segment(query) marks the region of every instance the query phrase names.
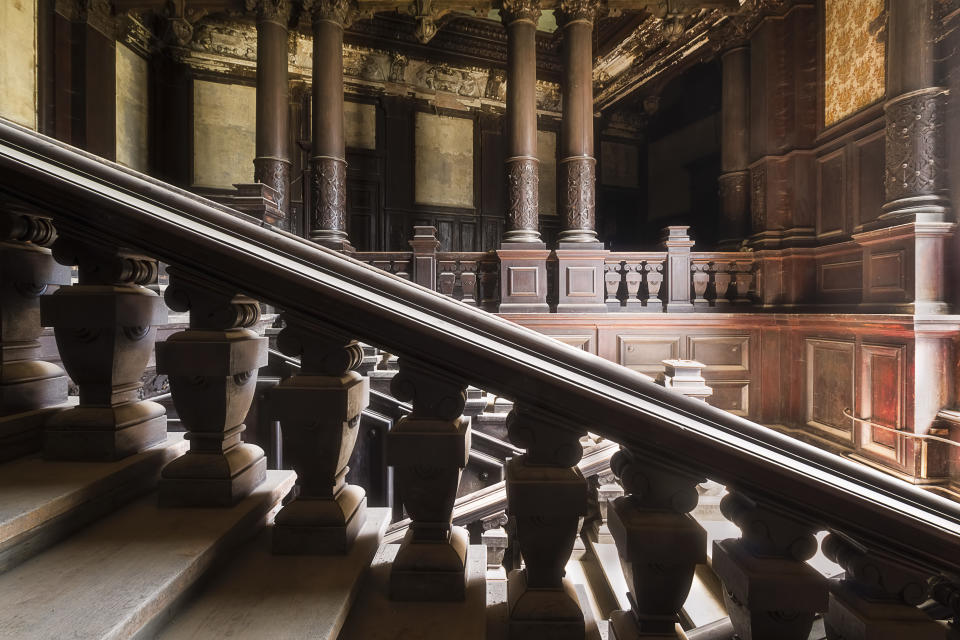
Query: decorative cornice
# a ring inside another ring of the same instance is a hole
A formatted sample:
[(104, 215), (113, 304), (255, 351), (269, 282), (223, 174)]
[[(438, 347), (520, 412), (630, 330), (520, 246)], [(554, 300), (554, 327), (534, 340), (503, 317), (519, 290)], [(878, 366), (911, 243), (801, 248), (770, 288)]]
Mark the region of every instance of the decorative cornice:
[(541, 10), (539, 0), (503, 0), (503, 3), (500, 15), (503, 23), (507, 25), (516, 21), (525, 21), (530, 22), (536, 25), (541, 17)]

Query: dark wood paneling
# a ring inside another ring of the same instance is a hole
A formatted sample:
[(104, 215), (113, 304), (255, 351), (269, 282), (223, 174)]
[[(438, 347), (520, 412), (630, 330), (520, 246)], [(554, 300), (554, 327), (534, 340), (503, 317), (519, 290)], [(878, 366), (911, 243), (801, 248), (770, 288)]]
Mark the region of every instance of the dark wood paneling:
[(809, 426), (832, 438), (850, 444), (854, 444), (854, 434), (852, 420), (844, 416), (844, 410), (854, 407), (854, 383), (855, 362), (854, 358), (855, 346), (853, 342), (817, 339), (806, 339), (806, 419)]
[(845, 196), (846, 188), (846, 164), (845, 147), (817, 160), (817, 192), (818, 196), (816, 230), (818, 239), (823, 240), (843, 235), (846, 225), (846, 219), (847, 205)]

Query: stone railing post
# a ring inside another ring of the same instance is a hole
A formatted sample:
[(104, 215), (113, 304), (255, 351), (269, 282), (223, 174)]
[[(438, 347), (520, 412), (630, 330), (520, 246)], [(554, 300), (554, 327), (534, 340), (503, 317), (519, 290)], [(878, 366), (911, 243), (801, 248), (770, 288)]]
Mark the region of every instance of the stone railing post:
[(657, 458), (622, 449), (612, 459), (611, 466), (626, 495), (613, 501), (609, 508), (608, 526), (617, 547), (625, 577), (631, 590), (628, 594), (632, 611), (616, 611), (611, 616), (611, 638), (617, 640), (644, 638), (676, 638), (675, 626), (679, 620), (678, 615), (689, 593), (696, 566), (706, 562), (707, 533), (689, 513), (697, 506), (699, 496), (697, 486), (704, 478), (663, 464)]
[(465, 406), (467, 385), (442, 372), (432, 370), (417, 362), (401, 357), (398, 372), (391, 382), (391, 393), (400, 400), (412, 402), (414, 412), (401, 418), (388, 434), (388, 464), (394, 467), (399, 496), (412, 522), (393, 563), (390, 578), (390, 597), (395, 600), (441, 601), (463, 600), (465, 596), (468, 535), (464, 529), (452, 526), (452, 512), (462, 472), (468, 461), (470, 446), (470, 418), (462, 415)]
[(231, 506), (246, 496), (266, 478), (266, 457), (259, 447), (241, 441), (245, 418), (254, 397), (259, 368), (267, 364), (267, 339), (250, 330), (260, 318), (259, 303), (207, 280), (203, 276), (170, 268), (170, 284), (164, 294), (169, 307), (177, 311), (189, 311), (190, 327), (171, 336), (157, 346), (157, 371), (169, 376), (172, 399), (188, 435), (190, 451), (166, 465), (161, 474), (159, 499), (162, 506)]
[(657, 375), (656, 382), (662, 386), (687, 396), (704, 401), (712, 395), (712, 389), (706, 385), (705, 379), (701, 373), (705, 365), (699, 362), (691, 360), (675, 360), (663, 360), (665, 371)]
[(46, 424), (43, 451), (47, 458), (79, 460), (113, 460), (125, 457), (164, 440), (166, 436), (166, 416), (162, 404), (140, 400), (141, 379), (154, 347), (158, 325), (166, 321), (167, 311), (157, 293), (145, 287), (157, 278), (157, 262), (146, 257), (76, 239), (66, 229), (67, 237), (61, 236), (53, 246), (53, 256), (63, 265), (78, 265), (79, 281), (77, 285), (61, 287), (55, 294), (41, 299), (41, 321), (46, 326), (53, 326), (59, 351), (65, 368), (80, 390), (79, 406), (55, 414)]
[(44, 410), (67, 401), (67, 378), (65, 372), (57, 365), (39, 360), (40, 346), (38, 339), (43, 331), (40, 315), (41, 296), (51, 293), (57, 286), (70, 284), (70, 269), (55, 262), (48, 247), (54, 242), (56, 235), (51, 219), (8, 202), (1, 202), (0, 207), (0, 349), (3, 378), (0, 382), (0, 462), (39, 450), (41, 444), (43, 423), (50, 414)]
[(436, 236), (436, 229), (431, 226), (414, 226), (414, 238), (408, 241), (413, 251), (412, 268), (414, 282), (431, 290), (437, 290), (437, 263), (436, 254), (440, 244)]
[(728, 487), (731, 492), (720, 503), (722, 515), (742, 529), (742, 537), (713, 542), (713, 569), (724, 585), (724, 601), (735, 631), (742, 638), (776, 638), (784, 640), (807, 640), (816, 614), (827, 609), (827, 579), (805, 562), (816, 554), (817, 542), (814, 536), (815, 525), (793, 518), (760, 504), (736, 489)]
[(664, 231), (661, 243), (667, 252), (667, 257), (665, 273), (666, 283), (666, 297), (664, 304), (666, 312), (686, 312), (693, 311), (694, 307), (691, 301), (690, 275), (691, 271), (691, 251), (694, 244), (688, 234), (689, 226), (669, 226)]
[(516, 538), (526, 568), (511, 571), (508, 578), (509, 640), (583, 640), (585, 631), (584, 617), (572, 583), (564, 577), (565, 568), (588, 507), (587, 482), (576, 466), (582, 456), (579, 433), (547, 416), (516, 405), (508, 418), (508, 435), (513, 444), (526, 449), (526, 453), (507, 462), (506, 475), (507, 511), (515, 526)]
[(822, 549), (825, 556), (845, 568), (845, 578), (830, 582), (829, 608), (824, 617), (824, 624), (828, 640), (894, 640), (905, 638), (912, 640), (944, 640), (945, 629), (916, 607), (926, 600), (930, 590), (926, 575), (891, 558), (864, 548), (844, 536), (832, 532), (823, 542)]
[(363, 489), (346, 483), (347, 466), (355, 445), (362, 411), (369, 404), (369, 380), (353, 370), (363, 361), (363, 349), (359, 343), (302, 317), (285, 314), (286, 326), (278, 336), (277, 345), (284, 354), (301, 358), (300, 373), (281, 382), (270, 394), (271, 415), (281, 423), (285, 464), (297, 472), (298, 494), (276, 515), (272, 543), (274, 553), (315, 555), (344, 553), (350, 548), (365, 520), (366, 496)]

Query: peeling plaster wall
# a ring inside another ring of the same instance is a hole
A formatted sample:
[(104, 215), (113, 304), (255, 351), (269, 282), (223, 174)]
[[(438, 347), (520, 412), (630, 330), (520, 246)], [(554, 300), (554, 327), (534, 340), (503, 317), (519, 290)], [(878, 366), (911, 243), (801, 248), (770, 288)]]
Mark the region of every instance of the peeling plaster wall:
[(415, 201), (420, 204), (460, 207), (474, 207), (474, 140), (472, 119), (442, 116), (421, 112), (416, 114), (415, 135)]
[(116, 47), (116, 156), (117, 162), (136, 170), (145, 172), (148, 168), (148, 62), (124, 45), (118, 43)]
[(346, 100), (344, 104), (345, 142), (347, 147), (368, 150), (376, 150), (376, 108), (373, 104), (353, 102)]
[(255, 87), (194, 80), (193, 129), (193, 182), (195, 186), (231, 188), (234, 183), (253, 183), (255, 147)]
[(37, 5), (36, 0), (1, 0), (0, 5), (0, 115), (22, 125), (35, 129), (37, 125), (37, 43), (36, 33)]
[(556, 156), (556, 145), (557, 137), (555, 132), (538, 130), (537, 135), (537, 157), (540, 162), (539, 189), (539, 215), (548, 216), (557, 216), (557, 210), (556, 175), (557, 171)]

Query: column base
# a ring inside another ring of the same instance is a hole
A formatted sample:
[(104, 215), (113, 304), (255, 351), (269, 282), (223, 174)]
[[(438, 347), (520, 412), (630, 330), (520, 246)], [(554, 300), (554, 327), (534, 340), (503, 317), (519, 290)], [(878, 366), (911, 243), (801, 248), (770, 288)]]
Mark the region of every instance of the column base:
[(163, 507), (225, 507), (232, 506), (251, 493), (266, 478), (266, 459), (263, 452), (259, 447), (249, 444), (240, 444), (223, 453), (205, 453), (189, 452), (168, 464), (162, 471), (159, 486), (159, 504)]
[(466, 530), (460, 527), (451, 527), (449, 539), (441, 541), (413, 541), (413, 529), (408, 530), (391, 568), (390, 581), (390, 599), (397, 601), (463, 601), (466, 594), (466, 555), (470, 540)]
[(351, 547), (366, 520), (366, 510), (367, 500), (363, 488), (346, 484), (334, 498), (297, 498), (282, 508), (276, 517), (272, 533), (272, 552), (277, 555), (334, 555), (347, 553)]
[(346, 253), (354, 253), (356, 250), (346, 238), (333, 238), (322, 236), (312, 236), (311, 234), (310, 240), (314, 243), (333, 250)]
[(549, 313), (549, 307), (547, 303), (547, 278), (546, 261), (550, 254), (545, 248), (545, 243), (504, 243), (497, 252), (501, 267), (501, 301), (498, 311), (502, 313)]
[(564, 577), (559, 588), (528, 588), (526, 572), (518, 569), (510, 572), (508, 578), (509, 640), (585, 640), (585, 620), (572, 582)]
[(52, 460), (91, 461), (109, 461), (121, 459), (161, 442), (166, 438), (166, 412), (162, 405), (147, 400), (108, 407), (81, 406), (58, 412), (47, 421), (43, 440), (43, 457)]

